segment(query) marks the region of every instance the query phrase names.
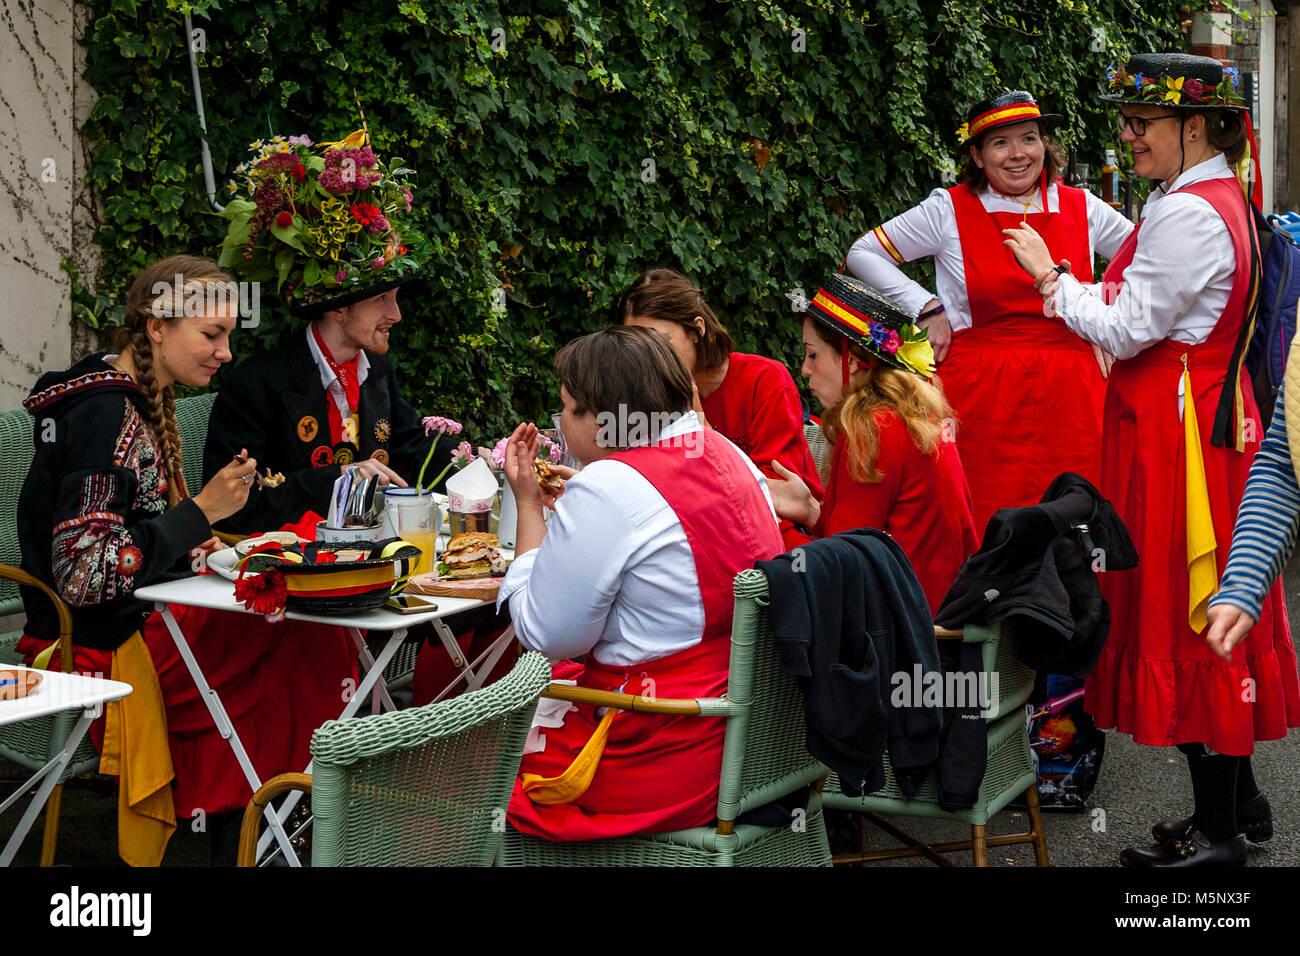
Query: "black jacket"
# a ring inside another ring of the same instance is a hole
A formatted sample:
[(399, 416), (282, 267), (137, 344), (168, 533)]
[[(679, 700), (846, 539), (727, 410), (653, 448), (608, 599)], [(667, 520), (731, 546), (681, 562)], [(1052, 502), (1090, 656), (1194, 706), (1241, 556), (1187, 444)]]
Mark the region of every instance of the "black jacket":
[[(943, 627), (958, 628), (970, 623), (1014, 622), (1021, 660), (1041, 672), (1085, 677), (1094, 668), (1109, 630), (1110, 616), (1093, 568), (1108, 574), (1136, 567), (1138, 557), (1123, 523), (1108, 501), (1084, 477), (1066, 472), (1053, 481), (1038, 505), (998, 510), (990, 521), (980, 550), (964, 562), (935, 619)], [(1087, 525), (1087, 531), (1076, 530), (1077, 525)]]
[(804, 691), (808, 751), (838, 774), (845, 792), (851, 795), (878, 790), (885, 783), (881, 759), (886, 746), (900, 783), (906, 787), (914, 773), (937, 759), (943, 712), (935, 707), (891, 706), (893, 674), (912, 675), (917, 663), (923, 672), (939, 671), (938, 653), (925, 596), (904, 553), (888, 534), (872, 529), (859, 529), (814, 541), (756, 566), (769, 577), (771, 627), (780, 648), (782, 671), (799, 678)]
[[(220, 530), (237, 533), (271, 530), (298, 520), (308, 509), (326, 515), (334, 481), (340, 476), (342, 465), (374, 457), (414, 484), (433, 439), (425, 436), (420, 414), (401, 397), (392, 365), (383, 357), (367, 353), (371, 367), (360, 389), (358, 447), (350, 444), (331, 445), (328, 405), (332, 401), (322, 384), (303, 331), (297, 330), (286, 343), (266, 353), (250, 357), (225, 375), (211, 414), (204, 453), (204, 481), (208, 480), (244, 447), (258, 462), (259, 470), (284, 473), (285, 481), (280, 487), (255, 490), (244, 509), (216, 525)], [(441, 436), (426, 473), (426, 480), (444, 470), (459, 440)]]
[[(159, 449), (143, 417), (147, 406), (142, 392), (127, 375), (111, 367), (98, 355), (86, 358), (67, 371), (43, 374), (24, 405), (34, 417), (34, 457), (20, 494), (17, 519), (23, 569), (50, 587), (71, 607), (74, 642), (87, 647), (113, 650), (140, 628), (153, 606), (133, 598), (135, 589), (191, 571), (187, 553), (212, 535), (206, 517), (190, 498), (169, 509), (167, 485), (161, 469)], [(27, 616), (26, 633), (41, 640), (55, 640), (59, 633), (57, 614), (49, 600), (35, 588), (19, 587)]]

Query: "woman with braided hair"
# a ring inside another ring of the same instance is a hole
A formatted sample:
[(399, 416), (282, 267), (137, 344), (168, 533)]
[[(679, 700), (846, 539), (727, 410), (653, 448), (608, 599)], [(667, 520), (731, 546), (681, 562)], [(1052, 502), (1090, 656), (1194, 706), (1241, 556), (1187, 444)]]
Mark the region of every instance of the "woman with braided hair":
[[(239, 813), (251, 795), (231, 751), (219, 734), (158, 613), (134, 597), (135, 589), (202, 568), (204, 556), (219, 547), (210, 526), (244, 506), (258, 462), (244, 454), (228, 463), (193, 497), (185, 486), (173, 391), (175, 385), (204, 386), (231, 354), (228, 341), (237, 319), (235, 285), (212, 260), (174, 255), (143, 270), (130, 286), (116, 354), (91, 355), (65, 371), (45, 373), (23, 405), (34, 417), (35, 454), (19, 500), (18, 526), (24, 570), (46, 584), (72, 608), (75, 670), (125, 680), (135, 692), (90, 727), (103, 772), (120, 776), (119, 853), (132, 865), (158, 865), (177, 816), (199, 815), (214, 838), (214, 859), (232, 858)], [(263, 777), (304, 766), (311, 730), (337, 714), (344, 680), (353, 675), (353, 657), (340, 628), (289, 622), (272, 625), (259, 618), (173, 605), (173, 612)], [(57, 617), (49, 601), (35, 588), (21, 589), (28, 620), (17, 649), (38, 666), (59, 668)]]

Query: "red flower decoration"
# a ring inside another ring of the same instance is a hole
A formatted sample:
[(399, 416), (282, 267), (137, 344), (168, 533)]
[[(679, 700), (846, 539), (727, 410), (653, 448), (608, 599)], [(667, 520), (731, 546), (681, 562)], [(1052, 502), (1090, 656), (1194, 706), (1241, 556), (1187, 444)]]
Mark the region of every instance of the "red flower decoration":
[(139, 570), (143, 559), (141, 551), (135, 546), (128, 545), (120, 551), (117, 564), (117, 572), (123, 576), (130, 576)]
[(293, 217), (291, 213), (287, 211), (282, 211), (276, 215), (276, 225), (282, 228), (287, 228), (291, 226), (293, 221)]
[(372, 204), (364, 203), (359, 203), (350, 207), (350, 211), (353, 217), (364, 224), (369, 225), (377, 218), (382, 216), (380, 209)]
[(1187, 78), (1184, 82), (1182, 89), (1189, 99), (1194, 102), (1200, 102), (1205, 89), (1204, 84), (1193, 78)]
[(297, 182), (301, 182), (304, 180), (306, 172), (304, 166), (300, 163), (292, 168), (290, 172), (293, 177)]
[(399, 245), (398, 248), (399, 255), (405, 255), (408, 251), (406, 246), (403, 245)]
[(240, 574), (236, 579), (234, 588), (235, 596), (247, 609), (264, 615), (268, 621), (275, 622), (283, 619), (287, 597), (287, 587), (281, 573), (275, 570), (267, 570), (259, 574), (245, 574), (245, 568), (241, 568)]

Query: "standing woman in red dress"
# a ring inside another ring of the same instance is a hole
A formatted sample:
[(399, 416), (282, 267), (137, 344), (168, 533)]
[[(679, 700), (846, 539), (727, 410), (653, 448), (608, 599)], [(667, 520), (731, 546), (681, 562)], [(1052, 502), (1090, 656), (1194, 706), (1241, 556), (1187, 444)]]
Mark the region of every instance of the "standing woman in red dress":
[(819, 537), (867, 526), (883, 530), (895, 538), (911, 564), (934, 614), (964, 559), (980, 546), (971, 513), (970, 493), (956, 445), (944, 435), (943, 421), (950, 413), (941, 388), (928, 380), (933, 355), (924, 333), (897, 307), (850, 276), (831, 274), (803, 315), (804, 374), (814, 395), (824, 406), (823, 428), (834, 446), (830, 478), (820, 506), (795, 474), (782, 468), (784, 481), (768, 481), (778, 515), (799, 522)]
[[(1053, 182), (1064, 161), (1059, 147), (1046, 136), (1063, 118), (1042, 112), (1028, 91), (1008, 91), (974, 106), (959, 134), (967, 150), (958, 186), (935, 189), (925, 201), (861, 237), (848, 252), (844, 268), (890, 298), (929, 331), (945, 393), (956, 415), (957, 443), (971, 488), (976, 526), (981, 533), (996, 509), (1036, 504), (1055, 476), (1072, 470), (1096, 484), (1099, 478), (1101, 420), (1107, 359), (1054, 318), (1044, 317), (1041, 297), (1001, 241), (1001, 229), (1024, 222), (1034, 225), (1056, 258), (1070, 261), (1081, 279), (1090, 282), (1093, 251), (1110, 258), (1132, 229), (1131, 223), (1092, 193)], [(925, 256), (934, 256), (937, 296), (907, 277), (897, 266)]]
[[(675, 270), (660, 268), (644, 272), (625, 293), (618, 313), (622, 324), (650, 328), (664, 335), (692, 374), (695, 388), (694, 411), (703, 426), (715, 429), (742, 450), (767, 477), (777, 477), (770, 463), (777, 459), (797, 473), (820, 500), (822, 485), (803, 430), (804, 408), (790, 373), (782, 363), (766, 357), (733, 351), (733, 339), (689, 279)], [(782, 537), (791, 548), (805, 539), (785, 520), (781, 524)]]
[(1279, 580), (1266, 592), (1257, 623), (1231, 661), (1218, 656), (1206, 641), (1207, 606), (1227, 562), (1233, 527), (1262, 432), (1256, 401), (1240, 367), (1259, 279), (1252, 252), (1258, 241), (1236, 169), (1250, 143), (1246, 111), (1233, 91), (1235, 75), (1216, 60), (1176, 53), (1136, 55), (1110, 77), (1109, 101), (1119, 104), (1121, 138), (1132, 147), (1135, 172), (1156, 182), (1138, 228), (1113, 257), (1101, 288), (1082, 285), (1029, 228), (1008, 229), (1008, 243), (1067, 326), (1116, 357), (1106, 398), (1101, 489), (1128, 527), (1141, 561), (1135, 570), (1100, 576), (1112, 620), (1109, 637), (1087, 687), (1085, 706), (1100, 727), (1116, 727), (1144, 745), (1177, 746), (1187, 756), (1196, 803), (1191, 819), (1156, 823), (1154, 847), (1127, 848), (1120, 857), (1125, 865), (1151, 867), (1245, 864), (1244, 832), (1264, 839), (1272, 833), (1268, 804), (1257, 789), (1250, 763), (1255, 741), (1281, 738), (1300, 721), (1300, 682)]

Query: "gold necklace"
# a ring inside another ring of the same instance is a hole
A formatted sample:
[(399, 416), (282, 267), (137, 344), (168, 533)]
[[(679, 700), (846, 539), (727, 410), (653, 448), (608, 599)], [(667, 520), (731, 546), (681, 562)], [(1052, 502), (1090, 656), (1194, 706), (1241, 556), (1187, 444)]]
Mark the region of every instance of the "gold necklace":
[(1027, 201), (1018, 196), (1008, 196), (995, 189), (993, 191), (1003, 199), (1020, 204), (1023, 208), (1022, 219), (1022, 224), (1027, 222), (1027, 217), (1031, 209), (1034, 208), (1041, 212), (1046, 212), (1045, 205), (1045, 197), (1042, 205), (1036, 207), (1034, 200), (1035, 195), (1039, 193), (1039, 187), (1035, 186), (1029, 194), (1029, 198)]

